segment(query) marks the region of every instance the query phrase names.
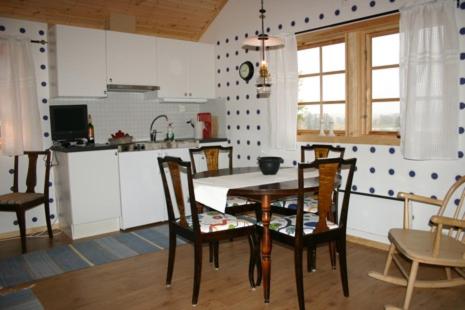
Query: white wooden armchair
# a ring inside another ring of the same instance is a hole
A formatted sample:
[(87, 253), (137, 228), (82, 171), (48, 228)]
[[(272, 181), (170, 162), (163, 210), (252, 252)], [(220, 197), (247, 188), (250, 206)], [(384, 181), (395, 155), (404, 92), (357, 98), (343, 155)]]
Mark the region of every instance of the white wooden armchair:
[[(407, 287), (406, 295), (402, 309), (408, 309), (411, 301), (414, 287), (423, 288), (444, 288), (465, 285), (465, 218), (464, 214), (465, 188), (465, 176), (463, 176), (449, 189), (444, 199), (440, 200), (407, 193), (399, 193), (397, 197), (404, 198), (404, 218), (403, 229), (395, 228), (390, 230), (388, 236), (391, 243), (383, 273), (375, 272), (370, 272), (368, 276), (390, 283)], [(410, 206), (412, 201), (423, 203), (439, 207), (437, 214), (431, 217), (430, 222), (432, 229), (428, 231), (410, 229)], [(443, 279), (433, 280), (416, 280), (419, 264), (427, 264), (445, 267), (445, 275)], [(402, 274), (404, 278), (388, 275), (389, 269), (393, 260)], [(399, 260), (398, 253), (412, 262), (410, 272), (405, 271)], [(389, 305), (385, 309), (400, 309)]]

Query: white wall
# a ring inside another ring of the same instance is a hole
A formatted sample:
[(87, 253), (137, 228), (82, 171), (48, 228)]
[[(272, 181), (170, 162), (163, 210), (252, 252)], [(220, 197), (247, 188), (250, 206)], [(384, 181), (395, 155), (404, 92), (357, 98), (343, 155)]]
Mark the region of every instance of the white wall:
[[(216, 44), (216, 73), (217, 95), (225, 99), (227, 112), (226, 117), (226, 135), (235, 149), (235, 165), (249, 166), (256, 164), (256, 157), (263, 152), (284, 156), (287, 165), (295, 165), (300, 157), (300, 152), (277, 152), (269, 149), (268, 144), (267, 100), (255, 100), (254, 78), (247, 84), (239, 78), (236, 66), (247, 60), (255, 63), (259, 61), (259, 53), (255, 51), (246, 52), (240, 47), (246, 33), (252, 37), (260, 27), (259, 12), (260, 1), (240, 0), (229, 1), (200, 40)], [(428, 196), (442, 197), (458, 175), (465, 175), (465, 168), (463, 154), (465, 150), (465, 135), (457, 128), (457, 136), (447, 138), (460, 139), (460, 154), (456, 160), (446, 161), (411, 161), (403, 159), (397, 146), (392, 147), (377, 145), (361, 145), (345, 144), (347, 157), (358, 157), (357, 171), (354, 180), (354, 190), (363, 193), (371, 193), (387, 196), (394, 196), (400, 191), (414, 192)], [(283, 1), (279, 0), (267, 0), (265, 4), (266, 14), (265, 27), (271, 27), (271, 35), (283, 32), (295, 32), (399, 9), (403, 2), (398, 0), (355, 1), (345, 0), (310, 1), (306, 0)], [(357, 236), (385, 242), (388, 229), (394, 226), (401, 226), (402, 203), (394, 201), (357, 195), (352, 195), (349, 214), (348, 233)], [(415, 212), (414, 226), (424, 227), (427, 219), (434, 210), (420, 206)], [(460, 116), (460, 127), (465, 127), (465, 85), (460, 85), (460, 100), (462, 109), (457, 101), (457, 112)], [(459, 26), (465, 34), (465, 3), (458, 10)], [(461, 77), (465, 79), (465, 54), (462, 54), (461, 69)], [(460, 35), (461, 53), (465, 53), (465, 35)], [(435, 179), (431, 178), (433, 173), (439, 176)], [(373, 174), (369, 171), (372, 167), (376, 170)], [(394, 172), (391, 176), (389, 172), (391, 168)], [(410, 176), (411, 171), (415, 173), (414, 177)], [(320, 19), (320, 14), (324, 14), (324, 18)], [(277, 29), (281, 23), (282, 29)], [(339, 15), (334, 14), (338, 9)], [(306, 24), (306, 17), (310, 18)]]
[[(47, 45), (37, 44), (32, 44), (38, 95), (38, 104), (42, 122), (42, 134), (44, 147), (47, 148), (51, 145), (49, 117), (49, 98)], [(47, 40), (47, 24), (11, 19), (0, 17), (0, 35), (8, 35), (29, 38), (35, 40)], [(13, 157), (0, 156), (0, 193), (5, 193), (9, 192), (13, 182), (13, 175), (10, 173), (13, 167)], [(43, 207), (37, 207), (26, 212), (26, 228), (45, 226), (45, 213)], [(0, 212), (0, 233), (12, 231), (19, 231), (16, 221), (16, 217), (15, 213), (9, 212)], [(51, 176), (50, 201), (52, 224), (57, 221), (53, 180), (53, 175)], [(38, 183), (35, 191), (43, 191), (43, 169), (38, 160)], [(19, 166), (21, 179), (19, 181), (21, 186), (25, 189), (25, 176), (27, 172), (27, 167), (25, 163)]]

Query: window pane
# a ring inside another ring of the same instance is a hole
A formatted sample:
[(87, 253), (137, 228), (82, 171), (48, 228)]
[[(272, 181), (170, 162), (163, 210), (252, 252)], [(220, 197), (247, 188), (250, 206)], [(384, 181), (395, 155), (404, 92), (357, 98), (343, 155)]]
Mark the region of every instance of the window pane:
[(399, 64), (399, 34), (393, 34), (375, 37), (372, 40), (372, 66), (390, 65), (395, 64)]
[(338, 44), (328, 45), (322, 47), (322, 54), (323, 72), (345, 70), (345, 43), (340, 43)]
[(323, 115), (325, 122), (325, 129), (330, 129), (330, 123), (333, 122), (333, 129), (336, 130), (345, 130), (345, 104), (324, 104), (323, 107)]
[(345, 100), (345, 74), (332, 74), (323, 76), (323, 101), (328, 101)]
[(298, 71), (299, 75), (306, 74), (317, 73), (320, 71), (319, 66), (319, 49), (318, 47), (316, 48), (306, 49), (298, 51)]
[(298, 129), (301, 129), (306, 130), (304, 129), (313, 130), (319, 130), (320, 126), (320, 106), (318, 105), (308, 105), (304, 106), (299, 106), (298, 108), (297, 119), (297, 123)]
[(372, 131), (398, 131), (400, 128), (400, 102), (372, 102)]
[(310, 77), (302, 78), (299, 79), (298, 102), (311, 102), (320, 101), (320, 80), (318, 76), (314, 77)]
[(372, 71), (372, 99), (389, 98), (399, 98), (399, 68), (391, 68), (389, 69), (380, 69)]

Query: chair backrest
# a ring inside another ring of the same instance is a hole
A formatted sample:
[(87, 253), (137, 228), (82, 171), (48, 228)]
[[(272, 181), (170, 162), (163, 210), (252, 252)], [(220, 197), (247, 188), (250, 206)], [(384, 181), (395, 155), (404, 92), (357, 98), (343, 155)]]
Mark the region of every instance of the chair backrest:
[[(27, 174), (26, 181), (26, 193), (34, 193), (37, 182), (37, 162), (40, 155), (43, 155), (45, 168), (44, 171), (44, 192), (45, 197), (48, 197), (49, 191), (50, 168), (51, 164), (51, 154), (49, 150), (44, 151), (25, 151), (23, 156), (27, 156), (28, 162)], [(14, 158), (14, 168), (13, 185), (11, 188), (12, 192), (18, 192), (19, 190), (18, 177), (19, 179), (19, 164), (20, 156), (16, 155)]]
[[(174, 223), (176, 220), (176, 210), (179, 215), (179, 225), (187, 228), (188, 224), (186, 217), (185, 195), (188, 195), (188, 202), (190, 208), (194, 232), (200, 233), (200, 228), (199, 224), (194, 192), (193, 187), (191, 164), (190, 162), (182, 161), (182, 158), (167, 156), (163, 158), (158, 157), (158, 161), (160, 172), (162, 179), (169, 221)], [(171, 181), (170, 185), (168, 181), (168, 175)], [(175, 205), (173, 202), (173, 197), (175, 200)]]
[(205, 157), (206, 165), (208, 171), (215, 171), (219, 169), (219, 160), (221, 152), (227, 152), (228, 156), (228, 169), (232, 169), (233, 166), (232, 161), (233, 153), (233, 149), (231, 145), (226, 147), (219, 145), (215, 145), (213, 146), (206, 146), (198, 148), (190, 149), (189, 148), (189, 152), (193, 170), (193, 173), (197, 173), (197, 168), (195, 162), (196, 155), (201, 154)]
[(305, 156), (306, 152), (311, 151), (315, 152), (314, 153), (314, 160), (318, 159), (332, 157), (337, 157), (335, 156), (330, 156), (331, 153), (335, 153), (339, 158), (343, 158), (344, 156), (345, 148), (337, 146), (318, 144), (312, 144), (314, 145), (309, 145), (301, 146), (301, 162), (306, 162)]
[[(465, 220), (465, 176), (462, 176), (453, 184), (446, 194), (438, 211), (436, 215), (444, 216), (459, 220)], [(463, 229), (449, 229), (448, 235), (464, 242), (465, 242), (465, 233)], [(436, 228), (433, 226), (433, 230)]]
[(333, 193), (338, 184), (337, 183), (342, 180), (338, 177), (339, 171), (346, 171), (346, 175), (344, 195), (342, 204), (341, 213), (338, 226), (346, 231), (347, 216), (352, 182), (356, 164), (355, 158), (345, 160), (341, 158), (327, 158), (314, 160), (312, 163), (299, 163), (298, 168), (298, 181), (299, 187), (296, 226), (296, 235), (303, 232), (303, 209), (305, 178), (305, 172), (314, 168), (318, 169), (319, 175), (318, 205), (319, 221), (314, 232), (328, 231), (327, 220), (332, 220), (331, 206), (333, 202)]

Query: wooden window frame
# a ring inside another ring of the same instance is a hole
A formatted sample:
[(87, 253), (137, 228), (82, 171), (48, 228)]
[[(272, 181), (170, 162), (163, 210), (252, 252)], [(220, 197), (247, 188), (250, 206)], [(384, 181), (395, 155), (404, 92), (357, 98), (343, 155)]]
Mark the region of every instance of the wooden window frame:
[(379, 18), (347, 24), (329, 29), (301, 34), (297, 38), (298, 50), (344, 42), (346, 50), (345, 68), (346, 80), (346, 98), (345, 102), (346, 110), (346, 130), (337, 132), (335, 137), (321, 136), (314, 130), (297, 130), (297, 141), (302, 142), (354, 143), (361, 144), (399, 145), (398, 134), (393, 132), (379, 132), (371, 130), (371, 37), (379, 35), (399, 32), (399, 13)]

